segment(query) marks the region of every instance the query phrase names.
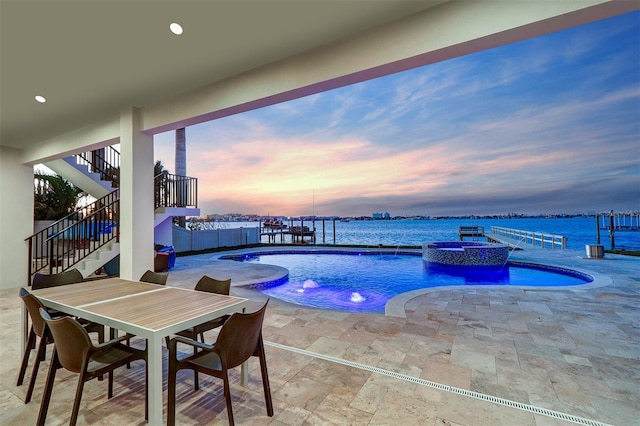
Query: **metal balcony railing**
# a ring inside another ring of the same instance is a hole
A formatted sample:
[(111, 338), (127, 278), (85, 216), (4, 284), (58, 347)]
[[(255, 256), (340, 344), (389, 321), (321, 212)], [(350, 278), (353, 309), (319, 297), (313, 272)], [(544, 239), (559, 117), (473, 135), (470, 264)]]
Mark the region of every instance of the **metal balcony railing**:
[(154, 177), (154, 190), (155, 208), (164, 207), (190, 207), (197, 208), (197, 178), (175, 175), (163, 172)]

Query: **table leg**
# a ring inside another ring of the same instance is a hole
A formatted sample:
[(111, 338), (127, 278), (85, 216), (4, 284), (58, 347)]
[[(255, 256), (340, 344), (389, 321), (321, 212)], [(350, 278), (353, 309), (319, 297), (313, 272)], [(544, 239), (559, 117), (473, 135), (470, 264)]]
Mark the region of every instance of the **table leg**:
[[(249, 368), (248, 364), (249, 360), (248, 360), (241, 364), (241, 386), (245, 386), (244, 387), (248, 386), (249, 376)], [(242, 307), (242, 313), (246, 313), (246, 308)], [(274, 243), (275, 241), (275, 235), (274, 237)]]
[(248, 364), (248, 360), (241, 364), (241, 385), (246, 387), (248, 385), (249, 377), (249, 371)]
[(147, 341), (148, 347), (148, 389), (149, 417), (148, 421), (149, 425), (163, 425), (163, 397), (162, 386), (163, 370), (162, 347), (163, 338), (158, 336), (154, 336)]

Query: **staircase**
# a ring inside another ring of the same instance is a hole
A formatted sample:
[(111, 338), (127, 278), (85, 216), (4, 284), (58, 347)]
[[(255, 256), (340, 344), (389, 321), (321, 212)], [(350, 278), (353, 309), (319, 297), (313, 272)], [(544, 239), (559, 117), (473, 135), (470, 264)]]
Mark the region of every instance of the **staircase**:
[(115, 190), (107, 195), (59, 220), (37, 233), (27, 238), (31, 259), (28, 272), (31, 279), (36, 273), (52, 274), (61, 272), (72, 267), (77, 268), (85, 278), (119, 254), (119, 191)]
[[(91, 205), (82, 208), (26, 239), (31, 255), (29, 266), (30, 281), (35, 273), (58, 273), (73, 267), (78, 269), (85, 278), (92, 274), (120, 253), (119, 237), (119, 193), (117, 189), (119, 185), (120, 153), (111, 146), (44, 163), (45, 165), (91, 195), (99, 199)], [(174, 216), (190, 216), (199, 215), (200, 211), (197, 207), (197, 178), (173, 175), (164, 172), (154, 178), (155, 228), (170, 225), (169, 219)]]
[(120, 153), (111, 146), (96, 150), (82, 153), (61, 159), (53, 160), (45, 163), (46, 166), (84, 191), (96, 198), (102, 198), (119, 186)]

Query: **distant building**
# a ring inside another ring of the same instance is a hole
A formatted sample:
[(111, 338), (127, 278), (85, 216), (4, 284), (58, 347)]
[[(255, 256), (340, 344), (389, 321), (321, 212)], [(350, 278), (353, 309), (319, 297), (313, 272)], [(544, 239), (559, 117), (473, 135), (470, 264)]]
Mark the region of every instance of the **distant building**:
[(376, 212), (371, 216), (376, 220), (383, 220), (381, 219), (389, 220), (390, 218), (390, 213), (386, 212), (384, 213)]

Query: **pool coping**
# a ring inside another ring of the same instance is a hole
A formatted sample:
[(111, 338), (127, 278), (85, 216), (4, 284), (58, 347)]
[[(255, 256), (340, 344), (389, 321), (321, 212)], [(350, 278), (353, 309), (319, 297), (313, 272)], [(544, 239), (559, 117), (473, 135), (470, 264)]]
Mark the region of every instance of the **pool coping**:
[(475, 285), (471, 286), (467, 285), (443, 286), (424, 288), (402, 293), (390, 299), (385, 306), (385, 316), (391, 316), (395, 317), (406, 318), (405, 304), (413, 298), (437, 291), (448, 290), (459, 290), (486, 289), (499, 288), (503, 290), (557, 291), (562, 290), (584, 290), (608, 286), (613, 282), (612, 278), (604, 274), (589, 270), (564, 266), (531, 262), (518, 262), (518, 264), (525, 265), (550, 267), (552, 269), (556, 268), (560, 270), (572, 270), (590, 276), (594, 281), (583, 284), (564, 286), (521, 286), (511, 285), (507, 286), (501, 285)]

